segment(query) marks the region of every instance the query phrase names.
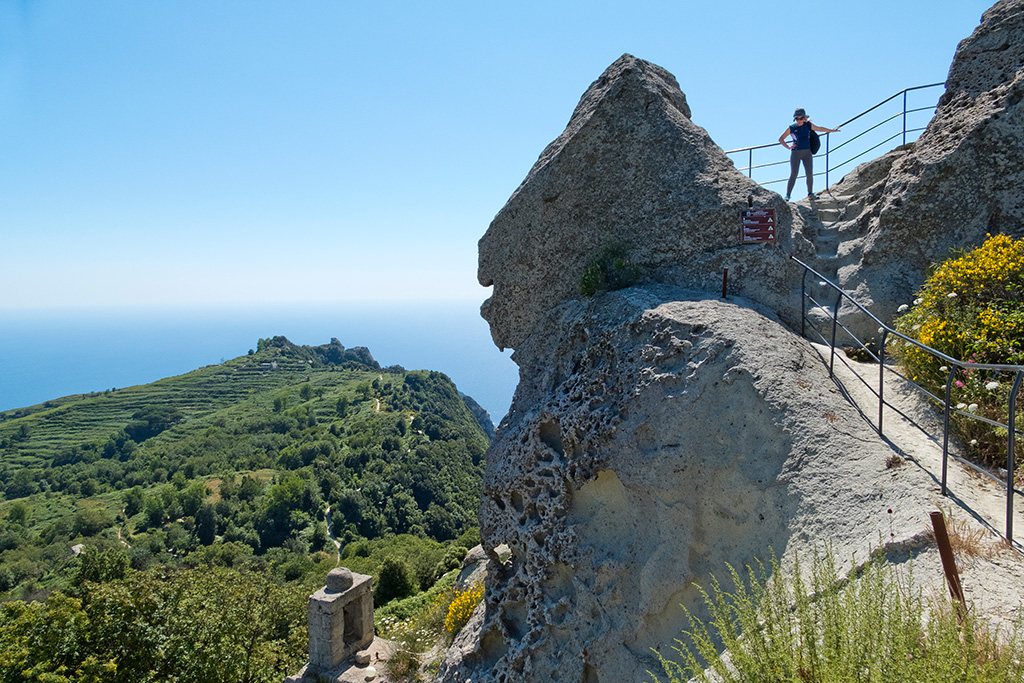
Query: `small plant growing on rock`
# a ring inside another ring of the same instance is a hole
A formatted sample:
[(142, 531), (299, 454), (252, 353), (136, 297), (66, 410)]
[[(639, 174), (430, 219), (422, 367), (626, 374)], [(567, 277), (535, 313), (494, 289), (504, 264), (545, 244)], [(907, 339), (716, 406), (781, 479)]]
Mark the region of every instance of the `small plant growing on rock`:
[(622, 244), (615, 243), (606, 246), (595, 256), (590, 259), (584, 269), (580, 281), (580, 290), (583, 295), (589, 297), (601, 291), (613, 291), (631, 286), (641, 278), (641, 269), (629, 261), (626, 248)]
[(462, 591), (456, 590), (447, 612), (444, 623), (445, 632), (452, 641), (468, 621), (478, 603), (482, 600), (484, 593), (484, 583), (477, 581)]

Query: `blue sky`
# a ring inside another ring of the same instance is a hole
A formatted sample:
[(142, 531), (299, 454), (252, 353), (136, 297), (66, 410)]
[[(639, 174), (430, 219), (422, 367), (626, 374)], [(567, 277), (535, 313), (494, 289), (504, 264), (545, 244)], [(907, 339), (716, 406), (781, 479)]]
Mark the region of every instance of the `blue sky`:
[(797, 105), (808, 108), (817, 123), (832, 126), (905, 87), (944, 80), (958, 41), (972, 32), (989, 3), (966, 0), (837, 3), (705, 2), (332, 2), (73, 0), (0, 0), (0, 308), (390, 300), (479, 300), (489, 293), (476, 283), (476, 242), (547, 144), (561, 132), (584, 89), (625, 51), (653, 62), (675, 74), (692, 107), (693, 117), (725, 149), (775, 141)]

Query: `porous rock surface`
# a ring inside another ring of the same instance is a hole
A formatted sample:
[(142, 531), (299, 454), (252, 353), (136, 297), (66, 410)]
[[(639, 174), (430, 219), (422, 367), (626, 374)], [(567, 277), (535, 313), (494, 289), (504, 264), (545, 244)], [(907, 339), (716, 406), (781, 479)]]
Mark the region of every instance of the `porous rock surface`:
[(839, 283), (863, 302), (883, 321), (889, 321), (900, 304), (909, 302), (925, 279), (929, 266), (948, 257), (951, 249), (971, 248), (982, 243), (990, 232), (1024, 237), (1024, 11), (1024, 0), (1002, 0), (985, 12), (977, 29), (959, 44), (935, 116), (917, 142), (870, 163), (830, 188), (834, 196), (851, 195), (855, 187), (859, 210), (836, 228), (855, 237), (840, 247)]
[[(802, 237), (800, 223), (783, 199), (740, 173), (704, 129), (692, 122), (690, 109), (676, 79), (662, 68), (627, 54), (618, 59), (586, 90), (563, 133), (544, 150), (524, 181), (502, 208), (479, 243), (479, 281), (494, 290), (482, 309), (497, 346), (517, 348), (545, 313), (561, 301), (579, 294), (582, 273), (589, 260), (611, 245), (623, 247), (629, 261), (642, 271), (642, 280), (669, 283), (702, 290), (721, 290), (723, 268), (728, 268), (731, 291), (766, 303), (790, 319), (794, 300), (790, 294), (799, 277), (788, 253), (813, 253), (810, 243)], [(740, 211), (749, 207), (774, 208), (779, 222), (777, 243), (740, 246)]]
[(740, 566), (775, 552), (788, 567), (798, 551), (807, 558), (828, 539), (839, 557), (866, 559), (871, 544), (908, 547), (924, 543), (921, 512), (935, 496), (917, 469), (887, 469), (890, 452), (829, 381), (826, 368), (809, 345), (757, 304), (739, 299), (725, 302), (664, 285), (650, 285), (563, 304), (550, 311), (515, 354), (523, 376), (511, 409), (488, 456), (481, 516), (484, 547), (507, 543), (513, 555), (489, 576), (486, 599), (441, 666), (440, 681), (629, 681), (645, 679), (644, 670), (661, 670), (650, 648), (667, 653), (685, 623), (680, 603), (700, 615), (703, 611), (694, 582), (704, 583), (727, 562)]

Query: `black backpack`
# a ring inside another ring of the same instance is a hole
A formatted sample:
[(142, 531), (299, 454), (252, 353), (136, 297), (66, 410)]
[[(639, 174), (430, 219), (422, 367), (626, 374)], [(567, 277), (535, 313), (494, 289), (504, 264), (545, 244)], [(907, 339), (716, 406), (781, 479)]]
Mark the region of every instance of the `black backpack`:
[(820, 149), (821, 143), (820, 138), (816, 132), (812, 128), (810, 132), (810, 136), (809, 140), (810, 150), (812, 154), (817, 154)]

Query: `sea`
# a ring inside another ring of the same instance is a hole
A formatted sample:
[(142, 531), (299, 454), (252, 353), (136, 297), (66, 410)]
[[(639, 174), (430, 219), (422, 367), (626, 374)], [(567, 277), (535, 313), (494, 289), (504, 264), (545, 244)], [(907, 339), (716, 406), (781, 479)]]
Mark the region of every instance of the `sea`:
[(64, 396), (144, 384), (240, 356), (257, 347), (258, 339), (282, 335), (298, 345), (323, 345), (336, 337), (345, 347), (366, 346), (381, 366), (400, 365), (409, 370), (428, 369), (442, 372), (453, 380), (461, 392), (472, 397), (487, 410), (496, 426), (507, 412), (519, 375), (509, 351), (501, 352), (491, 340), (487, 323), (479, 315), (479, 302), (459, 301), (438, 303), (387, 302), (161, 308), (0, 309), (0, 411), (29, 406)]

